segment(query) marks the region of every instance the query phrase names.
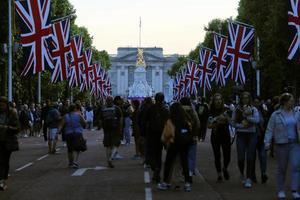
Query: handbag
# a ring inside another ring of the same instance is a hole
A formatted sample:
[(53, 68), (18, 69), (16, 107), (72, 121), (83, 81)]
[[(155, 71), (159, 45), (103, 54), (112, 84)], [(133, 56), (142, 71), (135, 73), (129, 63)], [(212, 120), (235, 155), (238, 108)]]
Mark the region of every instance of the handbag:
[(165, 124), (164, 127), (162, 134), (161, 139), (162, 142), (167, 145), (174, 142), (175, 132), (175, 128), (171, 120), (169, 119), (168, 119)]
[[(87, 150), (86, 139), (84, 139), (84, 138), (82, 134), (83, 133), (77, 133), (73, 130), (72, 136), (73, 134), (73, 139), (72, 146), (75, 151), (78, 151), (83, 152)], [(74, 130), (73, 124), (73, 122), (70, 112), (69, 115), (71, 121), (71, 125)]]
[(75, 151), (78, 151), (83, 152), (87, 150), (86, 139), (83, 138), (82, 134), (78, 134), (74, 133), (73, 147)]
[(5, 142), (5, 147), (7, 151), (12, 151), (10, 152), (14, 151), (18, 151), (19, 149), (19, 145), (18, 140), (16, 135), (13, 135), (13, 137), (9, 139)]

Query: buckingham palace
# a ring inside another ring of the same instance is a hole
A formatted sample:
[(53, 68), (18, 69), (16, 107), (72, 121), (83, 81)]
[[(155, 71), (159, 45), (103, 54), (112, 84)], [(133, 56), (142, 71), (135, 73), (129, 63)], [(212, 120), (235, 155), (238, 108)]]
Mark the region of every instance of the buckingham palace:
[(109, 73), (110, 78), (112, 86), (112, 95), (119, 95), (126, 98), (129, 96), (129, 91), (130, 87), (134, 84), (135, 71), (137, 67), (137, 57), (141, 49), (142, 55), (145, 63), (145, 67), (146, 81), (152, 89), (154, 94), (158, 92), (163, 92), (165, 95), (167, 101), (172, 100), (172, 96), (173, 90), (172, 85), (172, 81), (171, 77), (167, 73), (173, 63), (177, 60), (178, 56), (177, 54), (167, 55), (163, 55), (163, 48), (153, 47), (142, 48), (130, 47), (121, 47), (117, 49), (117, 54), (113, 55), (110, 55), (111, 67), (108, 73)]

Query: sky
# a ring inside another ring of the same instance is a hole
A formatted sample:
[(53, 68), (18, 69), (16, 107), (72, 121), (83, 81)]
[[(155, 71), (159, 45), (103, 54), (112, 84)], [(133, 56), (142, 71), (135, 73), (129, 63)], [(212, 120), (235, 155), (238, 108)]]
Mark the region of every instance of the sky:
[(105, 50), (110, 54), (116, 54), (118, 47), (137, 47), (139, 43), (139, 19), (141, 16), (142, 26), (142, 37), (141, 41), (142, 47), (162, 47), (164, 50), (164, 54), (179, 54), (186, 55), (197, 46), (197, 44), (203, 41), (205, 33), (204, 27), (211, 20), (217, 18), (225, 19), (237, 16), (238, 0), (70, 0), (76, 10), (77, 19), (76, 24), (80, 26), (85, 26), (93, 37), (93, 44), (99, 50)]

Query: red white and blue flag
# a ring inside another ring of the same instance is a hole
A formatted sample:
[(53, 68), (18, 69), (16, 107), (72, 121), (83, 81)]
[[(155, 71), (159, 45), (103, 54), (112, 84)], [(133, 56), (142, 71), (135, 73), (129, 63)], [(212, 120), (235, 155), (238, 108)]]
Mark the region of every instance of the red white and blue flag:
[(102, 77), (103, 77), (102, 79), (104, 80), (103, 93), (104, 97), (108, 97), (106, 96), (111, 95), (111, 83), (109, 77), (109, 76), (106, 70), (103, 70)]
[(229, 37), (227, 50), (227, 54), (230, 61), (226, 73), (226, 78), (230, 76), (232, 80), (233, 80), (242, 84), (245, 84), (246, 78), (243, 67), (244, 64), (249, 62), (250, 61), (251, 53), (250, 46), (254, 46), (249, 43), (253, 43), (254, 33), (254, 28), (248, 25), (242, 24), (238, 22), (233, 21), (229, 21)]
[(186, 68), (184, 68), (185, 69), (182, 69), (180, 74), (180, 78), (179, 85), (180, 83), (179, 99), (181, 99), (183, 97), (187, 96), (187, 85), (186, 72)]
[(71, 51), (71, 46), (69, 38), (70, 36), (70, 21), (71, 20), (67, 19), (54, 23), (52, 26), (53, 33), (51, 45), (51, 54), (53, 59), (54, 69), (52, 72), (51, 82), (54, 83), (61, 81), (67, 80), (69, 75), (68, 76), (69, 66), (69, 59)]
[(90, 90), (92, 82), (92, 77), (93, 67), (91, 66), (92, 58), (92, 51), (91, 49), (87, 49), (84, 53), (83, 57), (83, 61), (82, 78), (82, 82), (80, 87), (80, 91), (86, 91)]
[(214, 39), (215, 55), (214, 53), (213, 58), (214, 66), (213, 73), (211, 81), (215, 81), (217, 85), (224, 86), (225, 86), (226, 82), (225, 77), (225, 72), (228, 64), (227, 57), (227, 48), (228, 38), (225, 36), (215, 33), (214, 34)]
[(71, 87), (75, 87), (80, 86), (80, 85), (82, 81), (82, 73), (83, 57), (82, 53), (83, 43), (82, 36), (79, 35), (71, 39), (71, 61), (70, 66), (69, 85)]
[(48, 47), (48, 40), (51, 36), (52, 31), (50, 21), (50, 0), (23, 0), (21, 1), (15, 1), (16, 11), (20, 17), (22, 22), (21, 25), (21, 43), (24, 50), (24, 55), (26, 59), (25, 65), (21, 74), (21, 75), (25, 76), (29, 74), (35, 74), (43, 71), (48, 68), (53, 69), (52, 59)]
[(288, 51), (288, 59), (291, 60), (295, 57), (296, 53), (299, 57), (300, 49), (300, 8), (299, 0), (290, 0), (290, 10), (292, 10), (288, 12), (288, 25), (291, 26), (291, 32), (293, 32), (293, 39)]
[(212, 75), (213, 69), (212, 71), (213, 59), (213, 51), (209, 49), (204, 47), (200, 47), (199, 54), (199, 69), (200, 73), (199, 78), (199, 83), (200, 87), (204, 88), (204, 90), (206, 89), (211, 90), (211, 83), (210, 83)]
[(98, 63), (92, 65), (93, 69), (92, 76), (92, 83), (91, 94), (95, 96), (97, 98), (101, 98), (102, 96), (102, 91), (100, 85), (103, 84), (104, 84), (102, 80), (102, 69), (99, 65)]
[(179, 73), (178, 72), (175, 76), (173, 83), (173, 99), (177, 101), (179, 100), (179, 98), (181, 90), (181, 86), (180, 82), (181, 78), (181, 74)]
[(197, 87), (199, 84), (199, 76), (200, 72), (198, 66), (198, 64), (191, 60), (188, 60), (187, 63), (185, 79), (186, 79), (186, 91), (188, 95), (196, 95), (197, 93)]

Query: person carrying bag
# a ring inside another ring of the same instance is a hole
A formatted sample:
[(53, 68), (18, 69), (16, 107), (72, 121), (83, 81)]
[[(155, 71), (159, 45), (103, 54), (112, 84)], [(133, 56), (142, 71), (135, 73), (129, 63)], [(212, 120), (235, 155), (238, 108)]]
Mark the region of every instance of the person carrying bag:
[[(78, 104), (74, 104), (70, 106), (70, 112), (65, 115), (63, 119), (62, 127), (66, 128), (65, 129), (66, 136), (66, 140), (68, 152), (69, 167), (72, 168), (78, 168), (79, 166), (77, 161), (78, 161), (79, 156), (80, 152), (83, 152), (87, 150), (86, 141), (83, 137), (83, 128), (86, 124), (86, 122), (80, 111), (81, 106)], [(75, 159), (74, 158), (74, 152), (76, 152)]]
[(18, 116), (16, 111), (12, 109), (9, 108), (8, 101), (5, 97), (0, 97), (0, 191), (6, 190), (7, 188), (6, 182), (8, 178), (10, 157), (13, 151), (15, 151), (19, 150), (19, 146), (17, 138), (17, 134), (18, 134), (20, 129)]

